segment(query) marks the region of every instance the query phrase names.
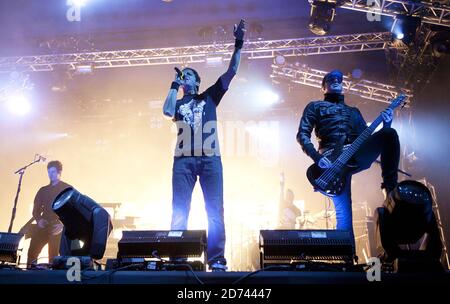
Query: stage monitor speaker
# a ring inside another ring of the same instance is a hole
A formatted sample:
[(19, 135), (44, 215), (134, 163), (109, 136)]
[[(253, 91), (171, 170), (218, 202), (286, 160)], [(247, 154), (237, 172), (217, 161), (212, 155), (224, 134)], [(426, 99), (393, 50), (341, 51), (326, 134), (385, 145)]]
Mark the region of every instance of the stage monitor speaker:
[(15, 264), (17, 263), (17, 259), (18, 257), (17, 252), (19, 249), (19, 244), (24, 235), (20, 233), (6, 233), (0, 232), (0, 262), (3, 262)]
[(261, 267), (264, 268), (267, 263), (277, 263), (281, 261), (311, 261), (315, 260), (320, 261), (337, 261), (351, 263), (355, 260), (355, 251), (354, 242), (350, 233), (344, 230), (260, 230), (260, 257)]
[(206, 247), (207, 239), (205, 230), (172, 230), (170, 231), (123, 231), (122, 238), (118, 244), (118, 258), (142, 257), (153, 258), (193, 258), (202, 256), (206, 257)]

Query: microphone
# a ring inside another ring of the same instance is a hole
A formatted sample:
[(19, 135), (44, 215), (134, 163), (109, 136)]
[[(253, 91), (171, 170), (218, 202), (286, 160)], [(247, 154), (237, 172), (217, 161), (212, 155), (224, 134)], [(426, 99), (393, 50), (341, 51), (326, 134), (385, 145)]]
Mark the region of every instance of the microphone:
[(36, 154), (35, 159), (36, 157), (38, 162), (43, 161), (41, 162), (46, 162), (47, 159), (45, 159), (47, 158), (39, 154)]
[(180, 69), (176, 67), (174, 68), (177, 73), (179, 78), (182, 80), (184, 79), (184, 75)]

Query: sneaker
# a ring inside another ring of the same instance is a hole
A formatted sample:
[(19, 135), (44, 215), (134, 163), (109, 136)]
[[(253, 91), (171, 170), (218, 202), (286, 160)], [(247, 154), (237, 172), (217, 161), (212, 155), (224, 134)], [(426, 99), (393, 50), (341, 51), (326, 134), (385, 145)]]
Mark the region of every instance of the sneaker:
[(224, 264), (219, 262), (215, 262), (209, 265), (209, 269), (213, 272), (223, 272), (227, 271), (227, 266)]

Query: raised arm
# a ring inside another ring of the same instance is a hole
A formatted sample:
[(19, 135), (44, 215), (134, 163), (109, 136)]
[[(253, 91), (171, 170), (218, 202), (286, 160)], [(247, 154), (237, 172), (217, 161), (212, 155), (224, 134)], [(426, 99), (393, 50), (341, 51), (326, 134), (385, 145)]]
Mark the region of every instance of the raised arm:
[(183, 80), (181, 80), (177, 73), (175, 79), (172, 83), (167, 96), (164, 103), (163, 108), (163, 114), (168, 117), (172, 118), (175, 114), (176, 102), (177, 98), (177, 94), (179, 87), (183, 84)]
[(235, 48), (231, 58), (230, 63), (228, 69), (221, 77), (223, 88), (227, 89), (233, 78), (236, 74), (238, 70), (240, 64), (241, 56), (241, 50), (243, 45), (245, 32), (246, 31), (245, 26), (245, 20), (241, 19), (240, 23), (234, 26)]

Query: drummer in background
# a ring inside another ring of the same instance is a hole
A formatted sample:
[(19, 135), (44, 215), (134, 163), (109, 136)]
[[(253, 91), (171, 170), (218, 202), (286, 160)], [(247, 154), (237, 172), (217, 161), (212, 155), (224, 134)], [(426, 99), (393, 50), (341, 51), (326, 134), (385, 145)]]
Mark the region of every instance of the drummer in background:
[(280, 200), (278, 220), (278, 229), (296, 229), (296, 224), (297, 218), (302, 217), (302, 211), (294, 205), (295, 195), (291, 189), (287, 189), (285, 194)]

